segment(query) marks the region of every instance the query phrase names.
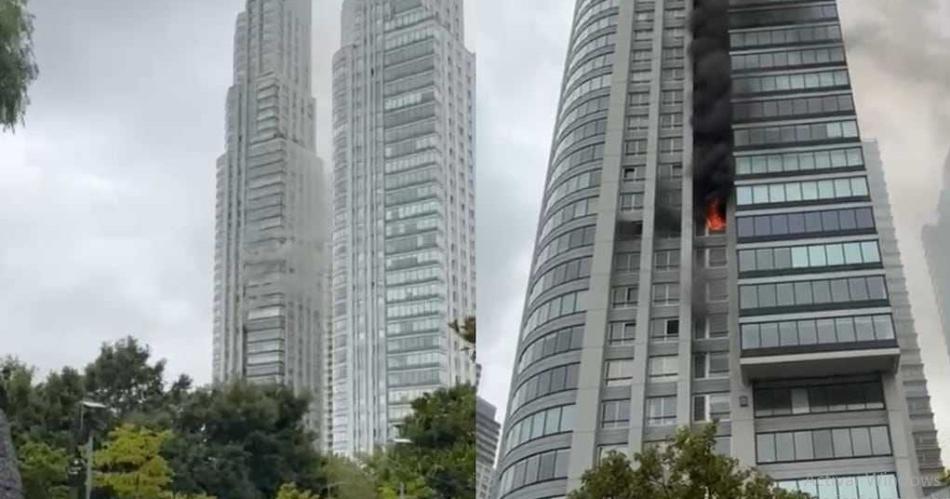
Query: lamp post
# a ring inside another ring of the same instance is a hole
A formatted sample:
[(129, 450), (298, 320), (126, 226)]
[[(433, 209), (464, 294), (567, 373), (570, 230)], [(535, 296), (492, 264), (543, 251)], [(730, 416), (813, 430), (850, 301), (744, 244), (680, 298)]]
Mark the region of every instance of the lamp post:
[[(91, 427), (88, 432), (86, 447), (86, 460), (85, 495), (85, 499), (90, 499), (93, 480), (92, 468), (94, 444), (93, 431)], [(104, 404), (89, 400), (82, 400), (80, 403), (80, 435), (84, 427), (85, 413), (85, 409), (95, 410), (110, 409)]]
[[(395, 437), (390, 440), (395, 445), (409, 445), (413, 443), (411, 439), (400, 437)], [(404, 482), (400, 482), (400, 486), (399, 497), (401, 499), (405, 499), (405, 487)]]

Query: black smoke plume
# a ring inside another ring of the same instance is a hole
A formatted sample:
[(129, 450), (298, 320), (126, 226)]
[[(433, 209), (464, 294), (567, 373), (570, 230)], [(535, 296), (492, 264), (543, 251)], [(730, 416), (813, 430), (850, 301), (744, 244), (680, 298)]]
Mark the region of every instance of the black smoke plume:
[(732, 117), (732, 82), (731, 73), (728, 0), (696, 0), (690, 21), (690, 27), (693, 37), (690, 49), (694, 78), (692, 123), (694, 148), (693, 169), (696, 219), (704, 224), (707, 217), (707, 209), (714, 206), (725, 219), (725, 207), (734, 187), (734, 171)]

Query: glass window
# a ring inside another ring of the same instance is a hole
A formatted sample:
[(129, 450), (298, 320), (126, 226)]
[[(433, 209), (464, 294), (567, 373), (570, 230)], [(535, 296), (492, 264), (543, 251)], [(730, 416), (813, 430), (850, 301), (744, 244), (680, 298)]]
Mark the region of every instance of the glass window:
[(776, 454), (774, 434), (759, 434), (757, 437), (757, 454), (759, 463), (770, 463), (776, 461)]
[(851, 442), (851, 430), (847, 428), (841, 429), (833, 429), (832, 434), (834, 454), (834, 457), (838, 458), (845, 457), (849, 457), (853, 456), (853, 452)]
[(793, 433), (787, 432), (775, 434), (775, 440), (776, 462), (786, 462), (796, 460), (794, 438)]
[(794, 451), (798, 460), (807, 460), (814, 459), (814, 454), (812, 440), (812, 435), (810, 431), (800, 431), (794, 433)]
[(832, 434), (831, 430), (817, 430), (812, 432), (814, 455), (816, 459), (829, 459), (834, 456), (832, 444)]
[(868, 428), (855, 428), (851, 430), (851, 435), (853, 447), (853, 455), (856, 457), (870, 456), (872, 454), (871, 449), (870, 432)]
[(889, 455), (891, 451), (887, 427), (883, 426), (870, 427), (870, 432), (872, 452), (875, 455)]

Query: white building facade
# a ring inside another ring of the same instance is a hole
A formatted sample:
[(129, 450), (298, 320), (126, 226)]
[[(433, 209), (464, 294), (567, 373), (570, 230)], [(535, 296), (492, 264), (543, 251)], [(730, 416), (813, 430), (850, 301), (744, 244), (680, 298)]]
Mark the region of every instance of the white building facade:
[(319, 430), (321, 343), (326, 320), (324, 291), (327, 206), (322, 164), (315, 152), (315, 102), (311, 92), (311, 0), (247, 0), (246, 10), (237, 17), (234, 51), (234, 82), (227, 95), (226, 151), (217, 162), (213, 377), (217, 383), (243, 378), (255, 383), (282, 383), (313, 399), (308, 423), (312, 429)]
[(396, 436), (395, 424), (411, 412), (410, 402), (427, 391), (474, 380), (474, 365), (463, 343), (446, 324), (475, 314), (474, 172), (474, 55), (464, 47), (463, 0), (344, 0), (342, 16), (342, 45), (333, 60), (333, 220), (332, 325), (327, 343), (329, 351), (327, 422), (327, 450), (348, 455), (368, 452)]

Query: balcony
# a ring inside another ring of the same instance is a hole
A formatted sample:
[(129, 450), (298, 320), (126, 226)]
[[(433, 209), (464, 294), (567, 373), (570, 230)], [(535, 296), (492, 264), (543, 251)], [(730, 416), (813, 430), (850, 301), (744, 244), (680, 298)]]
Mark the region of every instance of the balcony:
[(891, 372), (897, 368), (900, 356), (900, 349), (894, 334), (891, 316), (887, 314), (839, 317), (745, 324), (741, 325), (742, 339), (742, 351), (740, 363), (744, 375), (751, 380), (777, 377), (820, 376), (842, 375), (871, 372)]

